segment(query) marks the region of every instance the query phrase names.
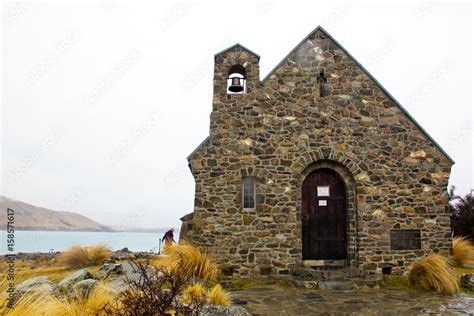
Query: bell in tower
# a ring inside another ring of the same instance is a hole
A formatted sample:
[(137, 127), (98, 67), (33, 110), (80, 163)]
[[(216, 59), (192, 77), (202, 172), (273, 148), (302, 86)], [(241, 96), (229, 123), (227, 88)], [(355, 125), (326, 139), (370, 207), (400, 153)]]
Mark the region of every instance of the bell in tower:
[(231, 79), (231, 84), (229, 87), (229, 91), (236, 93), (243, 92), (244, 88), (241, 82), (242, 80), (243, 82), (244, 78), (240, 78), (236, 76), (233, 77), (229, 79)]
[(229, 71), (228, 82), (228, 93), (232, 93), (239, 94), (245, 93), (246, 77), (246, 73), (244, 67), (243, 67), (239, 65), (236, 65), (231, 67)]

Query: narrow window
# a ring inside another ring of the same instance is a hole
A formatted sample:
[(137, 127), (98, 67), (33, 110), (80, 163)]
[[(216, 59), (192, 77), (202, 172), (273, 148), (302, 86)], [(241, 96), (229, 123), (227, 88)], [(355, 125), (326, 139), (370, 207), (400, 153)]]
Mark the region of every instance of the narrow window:
[(321, 70), (319, 75), (317, 78), (317, 82), (319, 83), (320, 97), (325, 97), (326, 95), (325, 85), (327, 82), (327, 77), (323, 70)]
[(252, 209), (256, 208), (255, 207), (256, 195), (256, 187), (255, 178), (253, 177), (243, 177), (243, 208)]

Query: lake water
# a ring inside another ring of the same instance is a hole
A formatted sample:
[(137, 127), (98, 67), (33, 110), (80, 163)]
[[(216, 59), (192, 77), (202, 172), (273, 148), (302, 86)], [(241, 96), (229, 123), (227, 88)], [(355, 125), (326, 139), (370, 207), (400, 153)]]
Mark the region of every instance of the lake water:
[[(21, 252), (39, 252), (62, 251), (74, 245), (89, 246), (95, 244), (106, 244), (114, 250), (119, 250), (126, 247), (131, 251), (158, 251), (159, 243), (159, 239), (163, 237), (164, 232), (153, 233), (125, 232), (75, 232), (53, 231), (15, 231), (15, 240), (14, 253)], [(1, 240), (0, 245), (1, 245), (0, 254), (7, 254), (7, 235), (5, 230), (2, 230), (0, 236)], [(179, 231), (175, 230), (175, 240), (178, 241)]]

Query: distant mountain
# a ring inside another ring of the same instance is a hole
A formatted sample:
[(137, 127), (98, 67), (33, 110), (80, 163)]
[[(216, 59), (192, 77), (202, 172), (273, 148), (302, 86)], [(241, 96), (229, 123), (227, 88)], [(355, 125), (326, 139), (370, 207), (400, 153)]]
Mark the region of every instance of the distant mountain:
[(170, 228), (166, 227), (146, 228), (133, 227), (125, 226), (112, 226), (112, 229), (117, 232), (137, 232), (156, 233), (163, 233), (165, 232)]
[(55, 211), (45, 208), (35, 206), (19, 201), (0, 196), (0, 209), (2, 210), (2, 214), (0, 217), (0, 229), (6, 229), (7, 218), (6, 213), (8, 208), (14, 210), (14, 228), (17, 230), (40, 230), (63, 231), (114, 231), (111, 227), (98, 223), (82, 215), (76, 213), (65, 211)]

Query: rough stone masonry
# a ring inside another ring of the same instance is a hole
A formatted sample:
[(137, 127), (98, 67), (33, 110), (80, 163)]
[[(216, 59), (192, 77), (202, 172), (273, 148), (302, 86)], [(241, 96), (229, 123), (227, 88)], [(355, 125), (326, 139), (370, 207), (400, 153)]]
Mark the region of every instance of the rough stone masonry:
[[(322, 168), (332, 170), (343, 181), (345, 190), (345, 242), (347, 253), (344, 266), (362, 269), (370, 274), (381, 274), (388, 266), (390, 273), (401, 273), (415, 260), (432, 252), (447, 253), (451, 248), (451, 234), (448, 207), (447, 186), (453, 161), (384, 88), (339, 44), (323, 28), (318, 27), (285, 57), (266, 78), (260, 80), (258, 55), (238, 44), (215, 55), (213, 108), (210, 118), (210, 136), (187, 158), (195, 181), (194, 212), (183, 217), (182, 238), (215, 254), (221, 264), (242, 275), (265, 273), (287, 274), (304, 264), (302, 253), (304, 233), (302, 219), (302, 188), (305, 178)], [(255, 200), (252, 208), (244, 207), (242, 186), (244, 177), (252, 177), (255, 182)], [(237, 68), (246, 81), (244, 93), (231, 94), (228, 90), (229, 75)], [(403, 236), (405, 231), (419, 233), (419, 240), (392, 240), (390, 236)]]

